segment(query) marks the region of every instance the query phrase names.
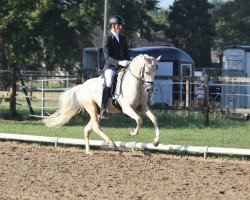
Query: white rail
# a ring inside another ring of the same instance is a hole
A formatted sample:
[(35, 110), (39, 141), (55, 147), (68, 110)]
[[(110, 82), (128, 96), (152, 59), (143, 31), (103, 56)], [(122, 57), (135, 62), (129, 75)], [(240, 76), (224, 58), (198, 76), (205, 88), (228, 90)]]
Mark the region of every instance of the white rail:
[[(46, 92), (55, 91), (59, 92), (63, 92), (69, 89), (69, 81), (72, 81), (77, 79), (75, 78), (57, 78), (55, 79), (46, 79), (36, 80), (32, 80), (32, 82), (39, 82), (41, 86), (36, 88), (36, 91), (40, 91), (41, 93), (41, 98), (36, 98), (40, 100), (41, 100), (40, 106), (34, 106), (32, 105), (33, 108), (37, 108), (41, 109), (41, 114), (39, 115), (31, 115), (29, 116), (38, 117), (44, 117), (45, 111), (47, 109), (57, 109), (58, 107), (45, 106), (46, 102), (49, 100), (57, 100), (60, 98), (55, 98), (51, 97), (51, 98), (46, 97)], [(47, 86), (46, 86), (48, 82), (53, 82), (51, 81), (56, 82), (62, 81), (66, 82), (66, 87), (51, 88), (47, 88)], [(32, 96), (24, 96), (30, 98), (35, 98)], [(23, 87), (25, 86), (20, 86)], [(27, 86), (26, 88), (28, 88)]]
[[(204, 154), (204, 158), (206, 158), (208, 153), (217, 154), (241, 155), (245, 155), (249, 156), (250, 154), (250, 149), (225, 148), (216, 147), (200, 146), (193, 146), (173, 145), (169, 145), (161, 144), (156, 147), (151, 143), (132, 142), (116, 141), (115, 143), (117, 147), (145, 150), (171, 151), (191, 152)], [(57, 137), (38, 136), (30, 135), (25, 135), (6, 133), (0, 133), (0, 140), (14, 140), (21, 141), (42, 142), (55, 144), (56, 147), (59, 144), (82, 145), (86, 146), (85, 145), (85, 140), (83, 139), (77, 139)], [(108, 146), (108, 143), (104, 141), (96, 140), (90, 140), (90, 146)]]

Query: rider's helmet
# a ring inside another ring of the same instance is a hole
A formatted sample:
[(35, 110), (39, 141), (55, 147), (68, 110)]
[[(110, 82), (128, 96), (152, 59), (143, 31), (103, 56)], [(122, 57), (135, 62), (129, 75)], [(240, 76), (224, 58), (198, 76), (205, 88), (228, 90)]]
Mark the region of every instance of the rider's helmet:
[(113, 24), (119, 24), (124, 25), (125, 24), (123, 18), (117, 15), (115, 16), (110, 17), (109, 22), (109, 26), (111, 26)]

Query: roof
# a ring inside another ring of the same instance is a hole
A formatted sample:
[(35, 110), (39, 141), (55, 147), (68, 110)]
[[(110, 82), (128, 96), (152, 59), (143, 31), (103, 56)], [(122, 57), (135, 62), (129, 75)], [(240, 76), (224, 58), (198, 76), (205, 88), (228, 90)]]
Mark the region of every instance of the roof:
[(139, 54), (147, 54), (156, 58), (161, 55), (161, 60), (159, 61), (177, 61), (181, 62), (194, 64), (194, 62), (192, 58), (186, 53), (182, 50), (174, 47), (166, 46), (149, 46), (147, 47), (131, 48), (129, 51), (131, 58), (133, 58)]
[(250, 52), (250, 46), (238, 45), (228, 45), (230, 46), (226, 46), (224, 49), (224, 50), (229, 49), (241, 49), (245, 51), (246, 52)]

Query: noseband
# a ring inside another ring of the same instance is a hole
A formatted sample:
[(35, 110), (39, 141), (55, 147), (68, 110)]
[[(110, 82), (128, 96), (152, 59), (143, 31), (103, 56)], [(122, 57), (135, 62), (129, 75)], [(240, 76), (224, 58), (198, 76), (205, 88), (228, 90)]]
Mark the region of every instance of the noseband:
[[(139, 81), (141, 81), (144, 87), (149, 87), (147, 86), (152, 85), (154, 84), (154, 81), (149, 81), (145, 80), (144, 75), (146, 66), (148, 68), (149, 68), (146, 64), (146, 62), (142, 68), (141, 67), (140, 73), (140, 77), (135, 76), (130, 69), (130, 68), (128, 69), (133, 76)], [(154, 70), (150, 70), (152, 71), (156, 71), (157, 69), (157, 68)], [(148, 83), (149, 85), (147, 85)]]

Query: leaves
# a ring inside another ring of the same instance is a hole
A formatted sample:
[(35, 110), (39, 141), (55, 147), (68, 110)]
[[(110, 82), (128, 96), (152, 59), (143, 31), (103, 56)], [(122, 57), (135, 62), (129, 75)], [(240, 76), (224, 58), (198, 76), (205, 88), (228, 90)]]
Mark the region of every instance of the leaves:
[(110, 2), (109, 16), (115, 15), (119, 15), (123, 17), (125, 21), (126, 24), (124, 28), (124, 33), (130, 40), (131, 43), (134, 37), (135, 39), (135, 34), (139, 34), (141, 38), (151, 39), (152, 37), (152, 32), (158, 28), (159, 30), (160, 25), (154, 20), (150, 14), (150, 12), (160, 10), (157, 6), (158, 0), (121, 0), (123, 1), (110, 0)]
[[(82, 60), (82, 49), (86, 47), (92, 46), (92, 37), (96, 26), (102, 27), (103, 23), (103, 19), (104, 1), (94, 0), (10, 0), (2, 0), (0, 11), (0, 37), (2, 40), (2, 48), (4, 60), (4, 64), (9, 68), (15, 65), (27, 69), (39, 69), (43, 68), (49, 70), (59, 67), (71, 71), (75, 66), (79, 66)], [(123, 1), (110, 0), (109, 16), (114, 15), (121, 15), (125, 20), (127, 24), (124, 29), (124, 33), (130, 41), (131, 44), (136, 33), (139, 33), (142, 38), (150, 39), (154, 30), (159, 30), (164, 26), (156, 22), (149, 13), (158, 9), (157, 6), (158, 0), (121, 0)]]
[[(14, 66), (18, 66), (24, 69), (43, 69), (51, 70), (57, 67), (63, 68), (70, 71), (76, 66), (80, 66), (82, 59), (82, 49), (91, 46), (96, 25), (102, 28), (103, 24), (103, 19), (104, 1), (92, 0), (1, 0), (0, 15), (0, 64), (4, 65), (9, 68)], [(133, 47), (135, 38), (146, 39), (151, 40), (155, 33), (163, 32), (170, 37), (176, 46), (184, 50), (191, 55), (195, 62), (197, 67), (209, 66), (210, 62), (210, 51), (212, 46), (214, 50), (222, 50), (226, 45), (233, 44), (250, 45), (250, 1), (246, 0), (235, 0), (231, 1), (215, 0), (211, 1), (215, 8), (206, 0), (176, 0), (169, 10), (163, 10), (157, 7), (159, 0), (109, 0), (109, 5), (108, 12), (109, 16), (115, 15), (119, 15), (123, 17), (126, 23), (124, 27), (123, 32), (127, 37), (130, 43), (130, 47)]]
[(215, 27), (216, 31), (215, 39), (213, 47), (216, 50), (222, 50), (225, 46), (233, 44), (249, 45), (250, 43), (250, 37), (249, 39), (250, 31), (250, 1), (246, 0), (233, 0), (235, 1), (231, 1), (220, 3), (221, 6), (216, 10), (214, 11), (212, 21)]
[(171, 11), (168, 18), (170, 24), (170, 28), (166, 30), (166, 34), (171, 38), (176, 46), (184, 50), (192, 56), (195, 62), (197, 67), (204, 67), (210, 65), (210, 56), (211, 42), (213, 38), (213, 28), (210, 23), (210, 19), (211, 15), (208, 10), (212, 8), (212, 5), (206, 0), (188, 0), (190, 1), (183, 0), (179, 0), (174, 2), (173, 6), (169, 7)]
[(93, 26), (100, 24), (101, 19), (100, 11), (103, 7), (98, 1), (70, 0), (57, 0), (53, 1), (47, 0), (38, 0), (34, 1), (28, 0), (3, 0), (0, 10), (0, 36), (3, 41), (3, 55), (5, 59), (5, 64), (11, 66), (17, 65), (17, 66), (28, 69), (41, 69), (41, 66), (45, 66), (45, 68), (50, 70), (59, 67), (71, 69), (82, 60), (81, 56), (82, 48), (90, 45), (91, 35), (93, 30)]

